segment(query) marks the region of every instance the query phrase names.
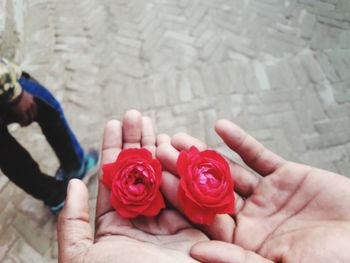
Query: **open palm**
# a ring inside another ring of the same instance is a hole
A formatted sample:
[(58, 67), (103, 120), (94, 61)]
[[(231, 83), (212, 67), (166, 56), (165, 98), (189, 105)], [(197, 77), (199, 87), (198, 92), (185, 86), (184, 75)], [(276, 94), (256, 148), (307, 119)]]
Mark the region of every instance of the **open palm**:
[[(261, 176), (256, 176), (236, 163), (231, 162), (232, 174), (235, 181), (235, 190), (237, 199), (235, 216), (220, 215), (212, 226), (203, 228), (211, 238), (227, 242), (214, 241), (201, 243), (194, 246), (191, 252), (193, 257), (206, 262), (263, 262), (271, 260), (278, 262), (350, 262), (350, 253), (347, 249), (350, 243), (350, 180), (337, 174), (299, 164), (286, 161), (265, 148), (241, 129), (229, 121), (219, 121), (216, 126), (216, 131), (230, 148), (240, 155), (243, 160), (247, 165)], [(164, 144), (159, 146), (157, 155), (170, 172), (166, 174), (163, 189), (169, 199), (173, 200), (175, 206), (179, 208), (170, 185), (178, 183), (174, 164), (179, 150), (187, 149), (193, 144), (203, 149), (207, 146), (186, 134), (175, 135), (171, 142), (172, 146)]]
[[(189, 255), (190, 248), (198, 241), (209, 240), (202, 232), (193, 228), (178, 212), (166, 208), (156, 217), (139, 217), (131, 220), (123, 218), (111, 207), (109, 190), (101, 183), (101, 173), (99, 186), (96, 210), (96, 227), (94, 238), (89, 225), (88, 200), (88, 194), (85, 185), (77, 180), (71, 180), (65, 206), (59, 217), (58, 229), (59, 249), (59, 262), (65, 263), (76, 262), (93, 263), (106, 262), (196, 262)], [(102, 164), (114, 162), (122, 148), (136, 148), (145, 147), (154, 154), (155, 150), (155, 137), (151, 122), (148, 118), (143, 118), (138, 111), (128, 111), (125, 116), (122, 124), (117, 121), (111, 121), (106, 125), (103, 143)]]

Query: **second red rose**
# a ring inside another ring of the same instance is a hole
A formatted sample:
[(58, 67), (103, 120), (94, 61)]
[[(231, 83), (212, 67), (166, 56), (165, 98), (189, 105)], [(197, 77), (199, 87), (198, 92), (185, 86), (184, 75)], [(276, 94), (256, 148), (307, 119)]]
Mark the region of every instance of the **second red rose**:
[(193, 146), (189, 151), (181, 151), (177, 163), (177, 169), (180, 177), (181, 177), (178, 189), (178, 197), (180, 205), (190, 220), (196, 223), (210, 225), (213, 221), (216, 214), (223, 214), (228, 213), (232, 214), (234, 211), (234, 204), (233, 181), (230, 172), (230, 168), (226, 160), (220, 155), (214, 151), (210, 150), (199, 152), (197, 148)]

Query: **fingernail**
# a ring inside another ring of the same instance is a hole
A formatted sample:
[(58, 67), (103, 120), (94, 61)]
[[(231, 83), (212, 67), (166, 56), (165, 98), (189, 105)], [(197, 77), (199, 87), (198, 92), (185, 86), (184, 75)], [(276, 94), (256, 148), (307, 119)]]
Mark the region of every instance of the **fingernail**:
[(69, 180), (68, 184), (67, 191), (68, 192), (72, 191), (74, 187), (73, 184), (74, 186), (74, 179), (70, 179), (72, 180)]

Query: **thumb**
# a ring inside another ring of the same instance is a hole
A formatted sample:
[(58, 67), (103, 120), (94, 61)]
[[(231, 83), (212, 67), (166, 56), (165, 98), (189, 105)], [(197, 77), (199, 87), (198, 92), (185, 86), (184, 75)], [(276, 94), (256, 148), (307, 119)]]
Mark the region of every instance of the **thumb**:
[(68, 185), (67, 196), (64, 207), (58, 218), (58, 224), (57, 228), (58, 232), (58, 244), (59, 250), (58, 261), (61, 263), (67, 263), (79, 261), (75, 258), (83, 257), (93, 243), (93, 239), (89, 221), (88, 191), (83, 182), (77, 179), (71, 179)]
[(220, 263), (269, 263), (273, 262), (251, 251), (243, 249), (242, 247), (233, 244), (220, 241), (203, 241), (205, 242), (200, 242), (196, 244), (192, 247), (190, 252), (191, 256), (201, 262)]

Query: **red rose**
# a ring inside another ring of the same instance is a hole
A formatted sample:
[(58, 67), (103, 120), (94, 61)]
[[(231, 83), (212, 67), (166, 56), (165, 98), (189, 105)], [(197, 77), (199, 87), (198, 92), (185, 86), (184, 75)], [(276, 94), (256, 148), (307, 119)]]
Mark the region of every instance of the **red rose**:
[(177, 169), (180, 177), (181, 177), (178, 189), (178, 198), (181, 206), (190, 220), (196, 223), (208, 225), (212, 223), (216, 214), (234, 213), (234, 204), (233, 181), (230, 174), (230, 169), (228, 164), (224, 158), (213, 150), (207, 150), (200, 152), (193, 145), (188, 152), (181, 150), (177, 163)]
[(154, 216), (158, 214), (161, 208), (165, 207), (164, 201), (159, 189), (161, 181), (162, 172), (160, 162), (157, 160), (152, 158), (152, 154), (148, 150), (140, 148), (142, 149), (126, 149), (120, 152), (116, 162), (104, 165), (103, 168), (103, 184), (111, 190), (111, 203), (120, 215), (126, 218), (133, 218), (139, 215), (150, 216)]

